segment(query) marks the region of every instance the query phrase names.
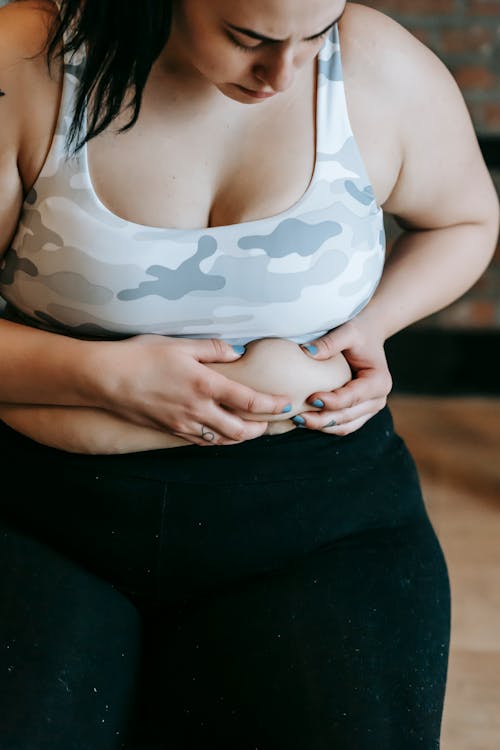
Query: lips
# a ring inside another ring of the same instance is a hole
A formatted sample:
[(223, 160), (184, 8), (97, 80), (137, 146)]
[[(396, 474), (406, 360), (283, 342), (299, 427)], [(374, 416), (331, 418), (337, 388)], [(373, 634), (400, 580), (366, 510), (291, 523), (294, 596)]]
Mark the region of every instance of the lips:
[(264, 99), (269, 98), (275, 95), (275, 92), (271, 92), (255, 91), (244, 87), (240, 85), (236, 84), (239, 89), (249, 96), (260, 99)]

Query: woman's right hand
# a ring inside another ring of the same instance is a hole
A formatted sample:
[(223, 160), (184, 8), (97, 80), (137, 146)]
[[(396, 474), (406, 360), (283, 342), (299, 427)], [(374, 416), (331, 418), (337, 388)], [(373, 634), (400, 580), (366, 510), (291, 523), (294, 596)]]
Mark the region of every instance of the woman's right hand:
[[(99, 342), (94, 350), (99, 353), (95, 364), (99, 387), (96, 406), (112, 412), (136, 424), (164, 430), (199, 446), (232, 444), (259, 437), (266, 432), (267, 422), (258, 419), (259, 414), (280, 414), (286, 411), (291, 399), (285, 395), (272, 395), (260, 392), (231, 380), (206, 366), (210, 363), (235, 362), (242, 355), (225, 341), (217, 339), (192, 339), (146, 334), (115, 342)], [(237, 416), (236, 411), (246, 416)]]

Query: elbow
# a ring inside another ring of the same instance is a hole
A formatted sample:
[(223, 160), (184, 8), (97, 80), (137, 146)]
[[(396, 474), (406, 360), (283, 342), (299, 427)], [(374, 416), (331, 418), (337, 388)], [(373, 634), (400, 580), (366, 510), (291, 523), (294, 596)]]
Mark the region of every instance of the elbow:
[(486, 256), (486, 262), (489, 263), (495, 253), (499, 241), (500, 231), (500, 200), (493, 182), (491, 182), (491, 188), (486, 195), (483, 196), (481, 202), (481, 214), (476, 220), (470, 223), (475, 225), (480, 233), (480, 247), (484, 247), (484, 251)]
[(490, 247), (491, 247), (490, 259), (492, 258), (498, 245), (500, 234), (500, 202), (495, 191), (495, 198), (492, 205), (491, 214), (485, 222), (485, 231), (488, 235)]

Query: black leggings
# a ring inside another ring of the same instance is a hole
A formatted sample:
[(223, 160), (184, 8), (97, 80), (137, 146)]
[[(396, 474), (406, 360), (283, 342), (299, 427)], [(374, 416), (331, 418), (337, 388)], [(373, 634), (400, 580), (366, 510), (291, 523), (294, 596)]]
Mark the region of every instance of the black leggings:
[(450, 595), (446, 563), (423, 502), (414, 463), (403, 441), (395, 434), (387, 408), (356, 433), (344, 438), (303, 430), (222, 448), (193, 446), (125, 456), (77, 456), (45, 448), (0, 426), (4, 484), (1, 497), (0, 594), (0, 741), (2, 750), (200, 750), (437, 750), (439, 743), (449, 649)]

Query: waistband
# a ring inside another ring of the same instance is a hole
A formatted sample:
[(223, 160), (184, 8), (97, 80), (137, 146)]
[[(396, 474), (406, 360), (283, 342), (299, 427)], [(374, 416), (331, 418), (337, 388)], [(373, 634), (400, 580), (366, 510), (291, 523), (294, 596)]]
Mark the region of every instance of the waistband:
[(137, 477), (154, 480), (200, 484), (208, 482), (229, 483), (244, 483), (312, 478), (324, 475), (326, 469), (331, 475), (362, 471), (375, 462), (402, 440), (395, 434), (391, 410), (387, 406), (353, 434), (341, 437), (305, 429), (296, 429), (282, 435), (266, 436), (234, 445), (207, 447), (192, 446), (116, 455), (85, 455), (69, 453), (44, 446), (21, 435), (0, 421), (0, 442), (5, 476), (9, 467), (30, 471), (52, 472), (54, 482), (59, 471), (92, 472), (108, 476)]

